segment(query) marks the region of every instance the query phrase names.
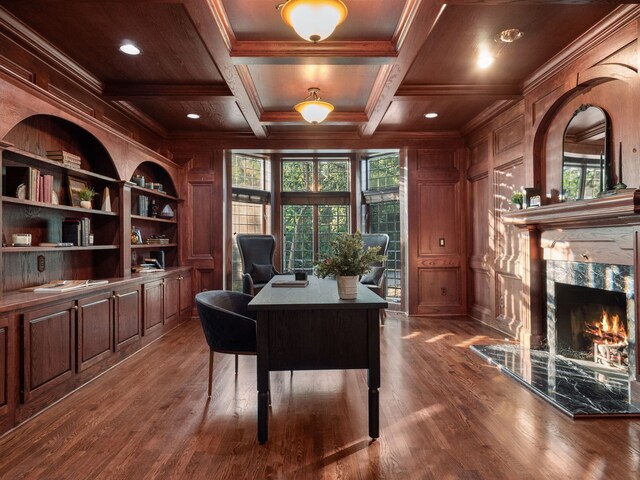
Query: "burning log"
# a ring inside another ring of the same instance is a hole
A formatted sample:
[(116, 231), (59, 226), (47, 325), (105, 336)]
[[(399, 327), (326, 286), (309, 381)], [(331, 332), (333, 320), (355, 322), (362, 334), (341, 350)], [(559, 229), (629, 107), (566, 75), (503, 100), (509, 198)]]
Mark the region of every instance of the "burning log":
[(594, 361), (597, 363), (620, 369), (628, 369), (629, 364), (628, 353), (628, 343), (626, 331), (618, 315), (611, 315), (611, 319), (605, 309), (603, 310), (600, 320), (601, 321), (586, 325), (586, 333), (594, 337), (593, 345)]

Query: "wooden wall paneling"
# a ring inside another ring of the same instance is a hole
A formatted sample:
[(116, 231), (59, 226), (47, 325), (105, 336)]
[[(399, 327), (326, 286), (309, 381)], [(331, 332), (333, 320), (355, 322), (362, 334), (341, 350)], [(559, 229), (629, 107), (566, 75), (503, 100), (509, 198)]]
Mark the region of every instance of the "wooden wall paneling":
[(191, 271), (187, 274), (184, 274), (179, 277), (180, 282), (179, 287), (179, 295), (180, 313), (183, 318), (189, 317), (194, 314), (194, 294), (192, 288), (192, 280)]
[(77, 324), (77, 351), (76, 355), (77, 365), (77, 371), (79, 372), (99, 362), (112, 354), (114, 342), (113, 321), (113, 301), (111, 292), (105, 292), (100, 294), (80, 299), (78, 303)]
[(464, 189), (460, 178), (464, 155), (463, 146), (456, 144), (412, 151), (408, 156), (408, 218), (413, 219), (408, 226), (409, 252), (409, 313), (427, 315), (466, 314), (466, 249), (464, 224), (465, 214)]
[(7, 316), (0, 316), (0, 432), (4, 431), (13, 423), (13, 392), (15, 387), (9, 366), (12, 362), (10, 357), (11, 349), (10, 340), (13, 340), (10, 335), (9, 328), (9, 320)]
[(115, 340), (115, 350), (118, 351), (140, 339), (142, 332), (142, 306), (140, 286), (136, 286), (119, 289), (114, 292), (115, 302), (114, 308)]
[(232, 189), (233, 185), (232, 180), (232, 155), (231, 151), (225, 151), (224, 156), (224, 210), (223, 240), (224, 250), (220, 253), (223, 255), (224, 273), (223, 285), (225, 289), (231, 289), (233, 280), (232, 256), (232, 244), (235, 240), (235, 236), (233, 230), (233, 220)]
[(75, 364), (75, 336), (76, 306), (74, 300), (22, 313), (23, 334), (22, 339), (23, 388), (22, 395), (23, 402), (27, 402), (34, 398), (43, 394), (57, 385), (70, 379), (74, 376)]
[(489, 207), (489, 192), (491, 191), (488, 171), (483, 174), (470, 180), (469, 197), (469, 210), (470, 214), (469, 231), (470, 250), (469, 265), (471, 278), (469, 284), (469, 299), (470, 315), (486, 323), (491, 323), (492, 312), (491, 289), (493, 256), (489, 248), (491, 218), (491, 211)]

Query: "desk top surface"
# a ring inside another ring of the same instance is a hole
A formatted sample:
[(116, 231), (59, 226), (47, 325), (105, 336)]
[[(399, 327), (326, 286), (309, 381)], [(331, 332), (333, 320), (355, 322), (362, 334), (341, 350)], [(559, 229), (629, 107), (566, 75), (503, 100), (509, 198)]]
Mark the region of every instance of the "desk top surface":
[(341, 300), (338, 295), (337, 283), (335, 279), (320, 279), (314, 276), (309, 276), (309, 285), (305, 287), (272, 287), (273, 280), (294, 279), (293, 275), (283, 275), (274, 277), (254, 298), (248, 305), (248, 310), (300, 310), (323, 309), (341, 309), (386, 308), (388, 303), (364, 285), (358, 283), (358, 294), (355, 300)]

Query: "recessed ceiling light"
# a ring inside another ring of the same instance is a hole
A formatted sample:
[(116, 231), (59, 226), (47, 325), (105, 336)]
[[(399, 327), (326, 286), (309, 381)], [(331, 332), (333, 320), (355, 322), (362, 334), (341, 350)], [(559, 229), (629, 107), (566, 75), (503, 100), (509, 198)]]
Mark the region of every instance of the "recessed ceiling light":
[(424, 114), (424, 115), (426, 118), (431, 119), (438, 117), (438, 113), (432, 112)]
[(491, 53), (487, 51), (482, 51), (479, 56), (477, 62), (478, 67), (483, 69), (487, 68), (493, 64), (495, 60), (495, 56)]
[(139, 55), (141, 52), (141, 50), (133, 44), (129, 42), (123, 44), (119, 47), (120, 51), (126, 54), (131, 55)]
[(200, 115), (195, 113), (188, 113), (187, 116), (188, 118), (193, 119), (199, 119), (200, 117)]

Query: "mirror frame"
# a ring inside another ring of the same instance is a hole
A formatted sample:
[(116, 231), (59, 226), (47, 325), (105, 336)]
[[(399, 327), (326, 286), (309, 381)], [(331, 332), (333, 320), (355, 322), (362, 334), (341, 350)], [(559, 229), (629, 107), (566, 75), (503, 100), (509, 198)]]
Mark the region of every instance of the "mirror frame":
[[(563, 133), (562, 150), (561, 185), (561, 194), (562, 202), (566, 202), (564, 179), (565, 155), (565, 146), (567, 131), (574, 118), (590, 108), (595, 108), (601, 111), (605, 120), (604, 139), (604, 152), (603, 159), (601, 163), (601, 183), (600, 196), (611, 189), (610, 183), (611, 179), (610, 171), (611, 167), (611, 122), (606, 110), (599, 106), (591, 104), (581, 104), (574, 112), (566, 125)], [(581, 198), (575, 201), (586, 200)]]

